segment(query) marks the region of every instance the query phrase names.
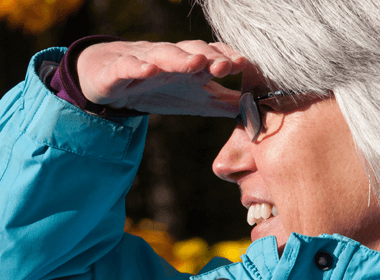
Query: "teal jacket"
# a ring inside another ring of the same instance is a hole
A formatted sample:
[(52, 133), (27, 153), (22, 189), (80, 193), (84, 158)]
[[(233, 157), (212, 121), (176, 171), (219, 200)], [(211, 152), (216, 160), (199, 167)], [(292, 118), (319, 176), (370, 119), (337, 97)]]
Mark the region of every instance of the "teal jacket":
[(242, 256), (242, 262), (226, 265), (207, 272), (198, 276), (191, 277), (192, 280), (212, 280), (216, 279), (245, 280), (282, 280), (286, 279), (290, 280), (319, 280), (323, 279), (336, 280), (349, 280), (380, 279), (380, 253), (364, 246), (359, 243), (348, 238), (337, 234), (331, 235), (324, 234), (317, 237), (311, 237), (298, 234), (292, 233), (287, 242), (281, 260), (278, 256), (276, 239), (272, 236), (265, 237), (256, 241), (250, 245), (246, 254)]
[[(37, 279), (109, 280), (124, 279), (188, 279), (192, 275), (179, 273), (164, 260), (155, 254), (149, 245), (141, 239), (123, 232), (125, 216), (125, 197), (132, 184), (142, 156), (148, 121), (147, 116), (107, 120), (87, 113), (55, 96), (38, 78), (37, 71), (43, 60), (60, 62), (66, 48), (51, 48), (35, 55), (30, 62), (25, 80), (8, 92), (0, 101), (0, 280)], [(275, 239), (271, 237), (261, 239), (251, 245), (246, 255), (242, 256), (242, 263), (226, 264), (226, 260), (218, 258), (205, 267), (201, 274), (192, 278), (205, 280), (222, 278), (231, 279), (380, 279), (380, 255), (356, 242), (337, 235), (314, 238), (293, 234), (288, 241), (282, 259), (278, 258)]]

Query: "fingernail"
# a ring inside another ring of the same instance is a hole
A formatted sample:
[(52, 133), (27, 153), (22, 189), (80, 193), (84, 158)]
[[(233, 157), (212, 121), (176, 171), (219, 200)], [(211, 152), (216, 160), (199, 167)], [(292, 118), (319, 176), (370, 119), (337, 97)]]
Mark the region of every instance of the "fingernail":
[(141, 67), (144, 71), (145, 70), (149, 68), (149, 66), (150, 68), (152, 64), (148, 63), (144, 63), (146, 64), (142, 64)]
[(244, 58), (242, 55), (235, 55), (231, 57), (231, 60), (234, 61)]
[(223, 57), (222, 58), (218, 58), (213, 61), (212, 64), (215, 65), (219, 63), (225, 62), (228, 61), (229, 63), (229, 60), (227, 58)]
[(193, 54), (188, 56), (188, 60), (190, 60), (196, 55)]

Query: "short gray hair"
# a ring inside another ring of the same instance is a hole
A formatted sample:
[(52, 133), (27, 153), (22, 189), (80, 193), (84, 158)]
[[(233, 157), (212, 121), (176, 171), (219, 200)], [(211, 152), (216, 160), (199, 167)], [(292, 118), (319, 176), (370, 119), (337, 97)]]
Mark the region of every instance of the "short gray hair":
[(368, 0), (221, 0), (197, 0), (202, 6), (209, 21), (219, 39), (232, 47), (258, 65), (265, 76), (274, 81), (277, 86), (299, 92), (314, 92), (320, 95), (326, 95), (331, 89), (349, 126), (365, 171), (371, 183), (378, 202), (380, 203), (380, 40), (380, 1)]

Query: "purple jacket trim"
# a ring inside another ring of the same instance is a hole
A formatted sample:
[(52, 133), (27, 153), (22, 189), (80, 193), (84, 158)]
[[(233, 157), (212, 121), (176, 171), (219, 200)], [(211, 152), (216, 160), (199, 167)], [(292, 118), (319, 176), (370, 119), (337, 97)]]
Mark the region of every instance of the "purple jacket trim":
[(79, 81), (76, 68), (77, 60), (79, 55), (85, 48), (94, 44), (107, 42), (120, 41), (125, 41), (125, 39), (117, 37), (105, 35), (96, 35), (83, 38), (75, 42), (69, 47), (62, 60), (51, 81), (50, 85), (56, 92), (57, 96), (82, 109), (104, 117), (128, 117), (133, 116), (146, 115), (147, 113), (137, 111), (124, 108), (120, 109), (113, 109), (104, 105), (95, 104), (86, 99), (81, 90), (79, 85)]

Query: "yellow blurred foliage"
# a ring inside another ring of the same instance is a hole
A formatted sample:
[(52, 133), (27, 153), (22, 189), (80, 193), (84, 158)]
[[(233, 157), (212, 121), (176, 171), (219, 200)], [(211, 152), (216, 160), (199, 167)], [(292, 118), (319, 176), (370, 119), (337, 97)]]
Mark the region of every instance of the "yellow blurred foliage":
[(140, 221), (138, 225), (132, 226), (133, 223), (131, 219), (127, 218), (125, 224), (124, 231), (143, 238), (147, 242), (149, 243), (157, 254), (161, 256), (167, 261), (172, 264), (175, 259), (173, 252), (174, 241), (168, 233), (166, 225), (159, 223), (154, 222), (147, 219)]
[(226, 241), (218, 243), (211, 247), (202, 238), (193, 238), (185, 241), (175, 242), (168, 233), (166, 225), (148, 220), (142, 220), (137, 225), (133, 225), (132, 219), (127, 218), (126, 221), (124, 231), (141, 237), (150, 244), (155, 252), (161, 256), (178, 270), (184, 272), (194, 274), (198, 273), (213, 257), (217, 256), (224, 257), (234, 262), (240, 261), (240, 256), (245, 253), (248, 247), (252, 242), (248, 239), (237, 241)]
[(203, 239), (199, 238), (193, 238), (191, 239), (175, 243), (173, 251), (175, 257), (174, 262), (171, 263), (176, 269), (180, 271), (194, 274), (201, 270), (202, 267), (211, 259), (211, 255), (209, 254), (209, 250), (208, 245)]
[(248, 240), (232, 241), (226, 241), (218, 243), (213, 246), (212, 253), (213, 256), (218, 256), (226, 258), (232, 261), (233, 262), (239, 262), (240, 260), (240, 256), (246, 253), (247, 247), (251, 244), (251, 240), (247, 239)]
[(0, 0), (0, 18), (6, 19), (12, 29), (20, 27), (27, 33), (32, 33), (36, 34), (44, 31), (50, 27), (55, 23), (65, 18), (70, 13), (82, 6), (83, 0)]

